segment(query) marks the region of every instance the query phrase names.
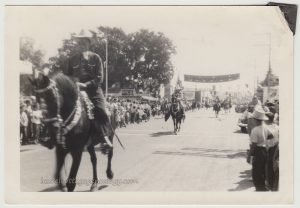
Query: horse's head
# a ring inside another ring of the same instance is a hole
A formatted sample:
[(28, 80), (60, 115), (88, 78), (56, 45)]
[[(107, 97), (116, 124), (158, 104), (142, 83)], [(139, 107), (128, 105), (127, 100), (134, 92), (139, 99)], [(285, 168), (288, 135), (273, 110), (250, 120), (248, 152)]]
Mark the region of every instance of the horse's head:
[(43, 105), (46, 107), (44, 107), (45, 115), (46, 115), (43, 119), (44, 124), (47, 129), (49, 130), (48, 132), (50, 137), (55, 137), (58, 127), (59, 110), (61, 101), (61, 99), (56, 87), (56, 83), (52, 80), (49, 77), (49, 68), (45, 68), (41, 70), (37, 70), (35, 69), (34, 68), (32, 77), (28, 79), (34, 87), (34, 91), (39, 99), (44, 101)]
[(29, 78), (29, 80), (33, 86), (35, 91), (38, 91), (42, 89), (47, 88), (50, 84), (50, 80), (48, 74), (49, 76), (49, 70), (48, 68), (44, 68), (42, 71), (34, 69), (32, 77)]

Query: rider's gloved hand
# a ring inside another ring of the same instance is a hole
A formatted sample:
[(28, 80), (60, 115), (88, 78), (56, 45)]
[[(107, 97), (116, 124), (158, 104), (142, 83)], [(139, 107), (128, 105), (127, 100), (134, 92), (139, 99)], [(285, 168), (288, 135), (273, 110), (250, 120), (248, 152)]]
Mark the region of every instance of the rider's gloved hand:
[(86, 84), (78, 82), (76, 83), (80, 90), (81, 89), (86, 89), (87, 85), (86, 87)]

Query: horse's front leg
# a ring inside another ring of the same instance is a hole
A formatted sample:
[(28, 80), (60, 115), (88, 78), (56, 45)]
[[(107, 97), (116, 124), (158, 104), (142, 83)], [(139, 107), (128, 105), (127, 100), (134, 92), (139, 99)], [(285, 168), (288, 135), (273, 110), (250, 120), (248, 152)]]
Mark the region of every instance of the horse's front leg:
[[(111, 180), (112, 178), (113, 180), (114, 174), (111, 167), (111, 163), (113, 155), (113, 149), (110, 149), (108, 152), (108, 159), (106, 172), (107, 178)], [(113, 135), (109, 137), (111, 143), (113, 143)]]
[(71, 168), (69, 176), (67, 180), (67, 181), (66, 185), (69, 192), (75, 191), (74, 190), (76, 186), (76, 178), (80, 164), (82, 156), (83, 149), (81, 146), (80, 148), (75, 150), (71, 151), (72, 159), (73, 159)]
[(67, 191), (64, 183), (61, 182), (63, 182), (61, 176), (61, 172), (64, 162), (67, 152), (67, 151), (62, 148), (63, 147), (57, 146), (56, 149), (56, 169), (54, 179), (55, 177), (56, 184), (57, 184), (59, 189), (63, 191)]
[(178, 131), (178, 119), (176, 117), (175, 121), (176, 127), (175, 126), (176, 130), (176, 135)]
[(181, 127), (181, 120), (179, 120), (178, 125), (178, 131), (180, 131)]
[(173, 119), (174, 133), (176, 134), (177, 129), (176, 128), (176, 118), (173, 118)]
[(92, 191), (96, 191), (98, 186), (97, 168), (97, 158), (94, 147), (91, 143), (91, 145), (87, 147), (87, 149), (90, 155), (90, 159), (92, 164), (93, 170), (93, 177), (92, 184), (90, 190)]

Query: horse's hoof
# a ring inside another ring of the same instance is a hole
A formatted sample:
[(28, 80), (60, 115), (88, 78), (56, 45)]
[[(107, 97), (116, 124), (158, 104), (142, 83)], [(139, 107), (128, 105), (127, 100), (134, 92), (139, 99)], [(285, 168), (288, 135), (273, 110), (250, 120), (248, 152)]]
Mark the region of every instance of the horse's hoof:
[(62, 185), (61, 184), (58, 188), (63, 192), (68, 192), (68, 190), (66, 186)]
[(93, 183), (90, 189), (91, 192), (94, 192), (98, 190), (98, 183)]
[(111, 171), (106, 171), (107, 178), (110, 180), (113, 179), (114, 175), (115, 174)]
[(60, 190), (63, 192), (68, 192), (67, 188), (65, 187), (62, 189)]

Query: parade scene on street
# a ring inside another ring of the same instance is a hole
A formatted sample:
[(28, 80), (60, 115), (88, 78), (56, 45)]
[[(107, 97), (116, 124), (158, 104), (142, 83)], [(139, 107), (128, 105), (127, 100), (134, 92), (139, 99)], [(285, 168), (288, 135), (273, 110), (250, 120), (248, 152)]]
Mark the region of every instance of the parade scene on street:
[[(94, 16), (78, 17), (78, 24), (67, 24), (70, 19), (57, 13), (57, 17), (50, 17), (49, 24), (57, 28), (57, 24), (68, 25), (57, 34), (31, 31), (20, 38), (20, 138), (20, 189), (25, 192), (94, 191), (98, 192), (129, 191), (249, 191), (279, 191), (279, 72), (282, 68), (279, 61), (273, 58), (280, 50), (280, 45), (276, 44), (281, 38), (268, 20), (273, 14), (266, 14), (265, 20), (270, 26), (264, 26), (260, 33), (252, 33), (253, 28), (258, 26), (256, 21), (246, 24), (234, 16), (225, 18), (217, 17), (210, 19), (209, 14), (203, 15), (178, 14), (182, 19), (176, 25), (172, 24), (173, 20), (164, 15), (162, 8), (140, 14), (140, 20), (134, 25), (129, 23), (139, 15), (125, 8), (126, 18), (110, 21), (102, 15), (110, 16), (102, 8), (96, 21)], [(153, 12), (160, 18), (156, 24), (149, 21)], [(249, 15), (255, 19), (255, 13), (245, 10)]]

